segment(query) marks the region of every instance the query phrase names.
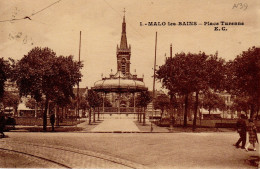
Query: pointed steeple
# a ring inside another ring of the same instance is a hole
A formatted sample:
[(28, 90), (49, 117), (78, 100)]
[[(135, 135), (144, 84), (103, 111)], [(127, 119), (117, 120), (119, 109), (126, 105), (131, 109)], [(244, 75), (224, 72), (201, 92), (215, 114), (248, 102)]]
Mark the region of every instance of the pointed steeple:
[(120, 49), (128, 49), (127, 43), (126, 30), (125, 15), (125, 11), (126, 13), (125, 8), (123, 12), (124, 12), (122, 27), (121, 41), (120, 45)]
[(121, 73), (127, 77), (129, 77), (131, 76), (130, 71), (130, 64), (131, 50), (131, 46), (127, 44), (126, 29), (125, 13), (125, 9), (124, 8), (124, 13), (122, 26), (121, 41), (119, 46), (117, 46), (117, 71), (123, 72)]

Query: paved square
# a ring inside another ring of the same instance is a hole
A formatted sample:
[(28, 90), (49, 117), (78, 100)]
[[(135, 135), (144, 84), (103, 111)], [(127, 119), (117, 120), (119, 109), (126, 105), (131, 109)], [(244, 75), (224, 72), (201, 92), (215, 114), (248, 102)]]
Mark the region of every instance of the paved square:
[[(7, 132), (8, 138), (0, 139), (0, 147), (43, 157), (44, 158), (49, 158), (54, 161), (73, 167), (90, 168), (116, 168), (117, 165), (127, 164), (133, 168), (142, 168), (161, 169), (192, 169), (196, 168), (209, 169), (217, 169), (221, 168), (234, 169), (252, 169), (257, 167), (252, 166), (248, 160), (254, 158), (259, 157), (259, 151), (252, 151), (246, 152), (245, 150), (235, 148), (232, 144), (238, 140), (238, 134), (234, 132), (217, 132), (195, 133), (105, 133), (63, 133), (55, 132), (51, 133), (29, 132)], [(7, 151), (0, 151), (0, 167), (6, 167), (10, 168), (19, 167), (24, 167), (24, 160), (31, 164), (30, 167), (42, 167), (38, 160), (31, 158), (27, 160), (23, 156), (19, 156), (15, 154), (7, 154)], [(15, 157), (13, 161), (5, 159), (12, 156)], [(40, 146), (30, 146), (30, 144), (36, 145)], [(259, 146), (257, 143), (257, 150), (259, 150)], [(77, 153), (82, 153), (87, 155), (81, 155)], [(49, 167), (56, 168), (54, 165)], [(111, 164), (112, 161), (117, 164)], [(135, 164), (142, 165), (139, 167)], [(12, 143), (19, 142), (20, 144)]]
[(104, 119), (104, 121), (93, 129), (90, 131), (95, 132), (115, 132), (119, 131), (126, 132), (138, 132), (140, 131), (134, 122), (136, 120), (134, 119)]

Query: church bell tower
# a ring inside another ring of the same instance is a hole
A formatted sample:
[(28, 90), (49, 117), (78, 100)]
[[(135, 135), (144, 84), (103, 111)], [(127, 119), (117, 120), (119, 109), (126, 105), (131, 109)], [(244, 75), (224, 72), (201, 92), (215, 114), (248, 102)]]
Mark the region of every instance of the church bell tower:
[(124, 75), (128, 77), (129, 75), (130, 77), (130, 62), (131, 52), (131, 48), (130, 44), (128, 47), (127, 42), (126, 31), (125, 14), (125, 9), (124, 12), (122, 27), (121, 39), (120, 46), (117, 45), (117, 71), (121, 71), (123, 74)]

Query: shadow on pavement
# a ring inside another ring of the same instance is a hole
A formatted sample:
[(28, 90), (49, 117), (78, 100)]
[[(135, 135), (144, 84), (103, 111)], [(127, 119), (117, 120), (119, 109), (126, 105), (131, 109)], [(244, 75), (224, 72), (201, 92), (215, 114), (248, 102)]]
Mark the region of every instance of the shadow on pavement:
[(249, 164), (250, 165), (255, 167), (259, 167), (259, 163), (260, 157), (258, 156), (250, 156), (250, 158), (246, 160)]

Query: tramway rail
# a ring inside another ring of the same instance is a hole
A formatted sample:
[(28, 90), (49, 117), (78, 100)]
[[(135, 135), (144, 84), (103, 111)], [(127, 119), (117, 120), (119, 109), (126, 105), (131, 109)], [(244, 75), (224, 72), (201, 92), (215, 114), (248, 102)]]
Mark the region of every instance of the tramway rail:
[[(44, 160), (50, 163), (53, 163), (61, 167), (68, 168), (74, 168), (76, 167), (71, 164), (65, 163), (68, 161), (64, 161), (60, 159), (51, 159), (40, 154), (30, 152), (25, 152), (25, 151), (29, 151), (24, 148), (24, 151), (19, 150), (16, 150), (11, 146), (14, 145), (14, 147), (28, 147), (36, 149), (53, 149), (58, 150), (59, 152), (63, 154), (70, 153), (71, 155), (72, 156), (76, 154), (85, 157), (94, 158), (98, 159), (103, 160), (106, 162), (113, 164), (118, 166), (114, 168), (146, 168), (146, 167), (140, 164), (134, 163), (130, 161), (110, 156), (92, 151), (75, 149), (76, 148), (65, 147), (54, 145), (56, 146), (50, 145), (42, 145), (34, 143), (28, 143), (16, 141), (12, 141), (8, 140), (9, 141), (5, 141), (7, 146), (8, 144), (10, 148), (1, 146), (0, 149), (3, 150), (21, 154), (24, 155), (30, 156), (34, 158), (38, 158), (39, 159)], [(0, 141), (1, 142), (3, 142), (5, 142), (4, 141)]]

